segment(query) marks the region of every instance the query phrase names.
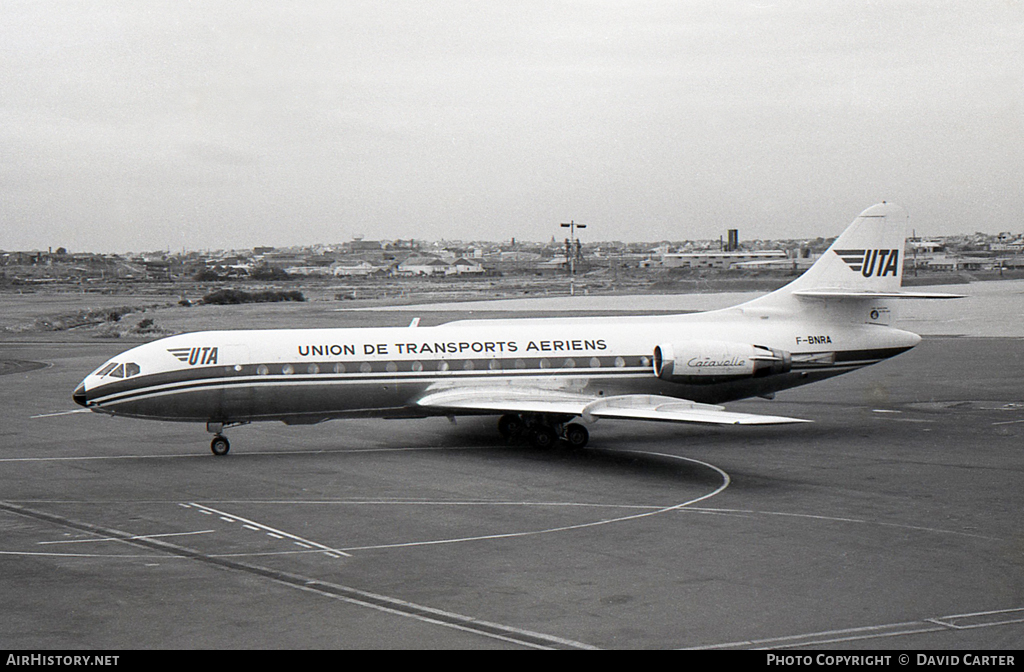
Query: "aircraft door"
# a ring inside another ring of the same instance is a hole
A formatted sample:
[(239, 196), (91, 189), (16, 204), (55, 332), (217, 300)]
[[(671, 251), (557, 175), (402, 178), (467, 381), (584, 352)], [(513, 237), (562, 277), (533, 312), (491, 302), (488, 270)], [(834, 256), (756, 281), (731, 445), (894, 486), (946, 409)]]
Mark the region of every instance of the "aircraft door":
[(252, 380), (251, 362), (249, 347), (244, 344), (230, 344), (222, 348), (223, 354), (220, 360), (223, 364), (222, 370), (223, 382), (218, 386), (219, 394), (215, 395), (214, 407), (217, 421), (234, 422), (248, 421), (252, 415), (254, 390)]

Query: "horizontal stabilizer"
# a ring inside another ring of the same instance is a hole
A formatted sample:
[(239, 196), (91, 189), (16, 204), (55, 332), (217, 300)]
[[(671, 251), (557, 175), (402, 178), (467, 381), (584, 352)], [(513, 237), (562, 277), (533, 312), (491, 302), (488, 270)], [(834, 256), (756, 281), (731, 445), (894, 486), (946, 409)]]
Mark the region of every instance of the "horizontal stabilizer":
[(609, 397), (597, 397), (558, 390), (522, 387), (480, 387), (466, 386), (439, 391), (424, 396), (417, 404), (423, 407), (455, 411), (489, 413), (544, 413), (581, 416), (588, 421), (604, 418), (633, 419), (704, 424), (748, 425), (801, 423), (810, 421), (793, 418), (729, 412), (724, 407), (657, 395), (625, 395)]
[(803, 298), (828, 299), (853, 299), (857, 300), (889, 298), (896, 299), (954, 299), (965, 298), (965, 295), (942, 293), (920, 292), (879, 291), (832, 289), (810, 289), (808, 290), (796, 290), (791, 293), (795, 296)]

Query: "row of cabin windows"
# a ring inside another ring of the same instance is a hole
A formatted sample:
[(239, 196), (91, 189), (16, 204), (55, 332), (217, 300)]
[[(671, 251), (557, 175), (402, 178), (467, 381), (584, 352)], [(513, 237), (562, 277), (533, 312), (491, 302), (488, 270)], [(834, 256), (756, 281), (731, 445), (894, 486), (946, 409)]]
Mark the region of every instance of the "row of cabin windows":
[[(492, 360), (466, 360), (459, 362), (438, 361), (433, 369), (440, 372), (459, 370), (505, 370), (509, 360), (490, 359)], [(373, 373), (375, 368), (370, 362), (354, 363), (347, 364), (339, 362), (332, 365), (312, 363), (305, 367), (305, 372), (309, 374), (328, 373)], [(427, 370), (424, 362), (414, 361), (407, 368), (403, 366), (404, 371), (420, 372)], [(581, 364), (590, 368), (600, 368), (603, 362), (597, 357), (593, 357)], [(627, 366), (626, 360), (622, 357), (616, 357), (605, 364), (620, 368)], [(511, 361), (512, 369), (524, 370), (528, 368), (527, 360), (522, 359)], [(561, 362), (561, 369), (577, 368), (576, 359), (568, 358)], [(281, 368), (281, 373), (285, 375), (295, 374), (297, 367), (292, 364), (284, 364)], [(399, 371), (399, 364), (392, 361), (384, 364), (384, 371), (392, 373)], [(536, 362), (535, 366), (542, 369), (552, 368), (552, 362), (545, 358)], [(260, 375), (267, 375), (271, 373), (269, 365), (260, 364), (255, 371)], [(650, 366), (650, 359), (642, 356), (637, 363), (644, 368)], [(375, 371), (381, 372), (379, 364)], [(234, 367), (237, 372), (241, 367)]]
[[(474, 370), (478, 369), (501, 370), (507, 368), (508, 360), (490, 359), (492, 360), (466, 360), (459, 362), (438, 361), (434, 370), (444, 372), (452, 370)], [(311, 363), (305, 369), (309, 374), (358, 372), (363, 373), (372, 373), (374, 369), (370, 362), (344, 364), (340, 362), (332, 365), (325, 364), (322, 369), (319, 364)], [(126, 363), (110, 362), (94, 374), (99, 377), (126, 378), (138, 375), (141, 370), (139, 365), (133, 362)], [(603, 364), (621, 368), (627, 365), (626, 360), (620, 356)], [(407, 370), (419, 373), (427, 369), (424, 363), (415, 360)], [(582, 365), (592, 368), (599, 368), (603, 365), (600, 358), (592, 357)], [(552, 368), (552, 363), (547, 357), (536, 361), (534, 366), (543, 369)], [(529, 367), (525, 359), (514, 359), (511, 368), (523, 370)], [(566, 369), (576, 368), (577, 362), (572, 357), (561, 361), (561, 368)], [(388, 362), (383, 366), (386, 372), (397, 372), (400, 366), (395, 362)], [(295, 373), (296, 367), (291, 364), (286, 364), (281, 367), (281, 373), (287, 375)], [(259, 364), (256, 371), (260, 375), (269, 375), (270, 369), (266, 364)], [(641, 357), (637, 363), (644, 368), (651, 364), (648, 357)], [(242, 366), (234, 366), (235, 371), (242, 371)]]
[(122, 364), (112, 361), (95, 374), (100, 377), (107, 376), (117, 378), (126, 378), (139, 374), (141, 370), (138, 364), (131, 362)]

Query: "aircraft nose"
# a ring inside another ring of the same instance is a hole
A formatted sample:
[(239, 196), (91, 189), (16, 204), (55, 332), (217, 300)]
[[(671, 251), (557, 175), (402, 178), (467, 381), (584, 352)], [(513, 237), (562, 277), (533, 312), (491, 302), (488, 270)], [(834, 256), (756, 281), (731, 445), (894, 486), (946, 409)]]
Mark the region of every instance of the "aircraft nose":
[(88, 406), (87, 405), (87, 398), (85, 384), (81, 383), (74, 391), (72, 395), (74, 402), (84, 407)]

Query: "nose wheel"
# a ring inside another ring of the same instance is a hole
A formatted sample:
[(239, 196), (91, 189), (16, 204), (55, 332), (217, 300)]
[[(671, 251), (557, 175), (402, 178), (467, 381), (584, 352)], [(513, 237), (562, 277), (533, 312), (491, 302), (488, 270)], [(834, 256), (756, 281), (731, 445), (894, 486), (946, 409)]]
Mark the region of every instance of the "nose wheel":
[(227, 455), (230, 449), (230, 444), (227, 438), (222, 433), (226, 428), (247, 424), (247, 421), (234, 422), (212, 421), (207, 421), (207, 431), (215, 435), (210, 444), (211, 452), (216, 456), (222, 456)]
[(212, 440), (210, 445), (212, 453), (217, 456), (222, 456), (227, 455), (230, 449), (230, 444), (227, 438), (222, 435), (218, 434)]

